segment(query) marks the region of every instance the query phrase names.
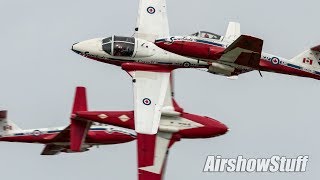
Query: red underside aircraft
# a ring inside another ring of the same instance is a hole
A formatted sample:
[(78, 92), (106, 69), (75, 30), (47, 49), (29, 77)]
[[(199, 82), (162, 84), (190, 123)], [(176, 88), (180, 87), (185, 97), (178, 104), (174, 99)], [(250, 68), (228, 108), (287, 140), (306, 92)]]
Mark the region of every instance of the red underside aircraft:
[[(227, 126), (214, 119), (205, 116), (201, 116), (185, 112), (176, 102), (172, 96), (170, 99), (166, 99), (167, 105), (171, 104), (173, 111), (162, 112), (158, 133), (154, 135), (137, 134), (138, 163), (139, 180), (161, 180), (165, 171), (165, 166), (169, 150), (173, 144), (181, 139), (199, 139), (215, 137), (225, 134), (228, 130)], [(134, 130), (135, 128), (135, 120), (134, 111), (76, 111), (72, 119), (79, 122), (78, 124), (84, 124), (94, 122), (113, 125)]]

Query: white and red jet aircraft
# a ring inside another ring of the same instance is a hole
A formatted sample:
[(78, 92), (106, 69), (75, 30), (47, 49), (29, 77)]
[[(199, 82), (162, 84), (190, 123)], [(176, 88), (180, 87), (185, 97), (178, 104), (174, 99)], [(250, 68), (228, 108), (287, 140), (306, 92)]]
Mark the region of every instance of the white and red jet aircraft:
[[(138, 176), (139, 180), (160, 180), (164, 178), (165, 166), (169, 150), (173, 144), (181, 139), (198, 139), (209, 138), (219, 136), (224, 134), (228, 131), (228, 127), (218, 121), (208, 117), (187, 113), (179, 106), (171, 95), (173, 92), (170, 83), (169, 88), (170, 94), (169, 92), (165, 99), (165, 107), (171, 108), (172, 110), (163, 112), (161, 116), (160, 124), (158, 133), (155, 135), (150, 135), (138, 134), (137, 137), (138, 159)], [(112, 125), (130, 129), (135, 129), (135, 111), (76, 111), (72, 119), (81, 123), (96, 122), (106, 124), (112, 124)]]
[[(134, 92), (135, 128), (137, 133), (146, 134), (156, 134), (158, 130), (160, 121), (161, 113), (166, 112), (173, 111), (164, 106), (164, 99), (168, 88), (170, 73), (174, 68), (210, 68), (212, 63), (207, 61), (202, 61), (197, 59), (186, 57), (169, 52), (153, 44), (157, 38), (169, 36), (169, 29), (166, 8), (166, 0), (140, 0), (137, 24), (134, 37), (113, 36), (106, 38), (98, 38), (76, 43), (71, 47), (73, 51), (88, 58), (102, 62), (121, 66), (124, 70), (128, 71), (133, 78)], [(244, 66), (259, 61), (263, 43), (261, 39), (243, 35), (229, 47), (225, 53), (235, 64), (239, 62)]]
[[(240, 23), (230, 22), (225, 36), (218, 35), (210, 32), (202, 31), (186, 36), (175, 36), (157, 39), (154, 43), (161, 48), (180, 55), (211, 63), (210, 67), (208, 68), (208, 72), (226, 76), (237, 76), (240, 74), (255, 70), (279, 73), (312, 78), (316, 79), (320, 79), (320, 45), (309, 49), (289, 60), (278, 56), (266, 53), (262, 53), (260, 57), (253, 60), (249, 58), (240, 58), (236, 61), (233, 61), (234, 57), (229, 55), (230, 50), (234, 54), (240, 53), (233, 47), (241, 38), (240, 27)], [(249, 45), (246, 41), (242, 46), (246, 47), (250, 46), (259, 47), (254, 44)]]
[[(104, 145), (124, 143), (132, 141), (136, 139), (136, 134), (134, 131), (114, 126), (108, 125), (90, 125), (93, 123), (85, 123), (88, 125), (82, 132), (76, 124), (80, 121), (71, 122), (71, 125), (66, 127), (48, 128), (35, 129), (23, 130), (21, 129), (11, 121), (7, 119), (7, 111), (0, 111), (0, 141), (12, 142), (31, 143), (45, 144), (45, 147), (41, 154), (42, 155), (55, 155), (61, 152), (69, 153), (80, 152), (88, 151), (90, 147), (97, 145)], [(79, 88), (78, 93), (75, 99), (74, 107), (73, 112), (86, 110), (86, 102), (82, 101), (85, 99), (84, 94), (85, 93), (83, 88)], [(81, 138), (81, 141), (76, 141)]]

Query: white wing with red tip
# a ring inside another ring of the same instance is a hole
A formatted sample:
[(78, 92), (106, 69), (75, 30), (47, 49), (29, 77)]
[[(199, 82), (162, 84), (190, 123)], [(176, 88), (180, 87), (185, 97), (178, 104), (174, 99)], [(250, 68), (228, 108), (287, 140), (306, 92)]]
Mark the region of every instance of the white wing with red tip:
[(168, 37), (169, 35), (169, 28), (167, 15), (166, 4), (166, 0), (140, 0), (139, 9), (136, 28), (135, 37), (138, 38), (144, 39), (149, 41), (154, 42), (155, 39), (162, 37)]

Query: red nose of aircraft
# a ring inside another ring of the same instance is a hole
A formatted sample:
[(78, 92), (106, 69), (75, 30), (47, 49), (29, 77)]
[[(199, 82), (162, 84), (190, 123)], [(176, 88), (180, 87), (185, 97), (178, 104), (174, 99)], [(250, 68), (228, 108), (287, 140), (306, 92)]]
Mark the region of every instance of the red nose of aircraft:
[(211, 118), (207, 117), (200, 116), (191, 114), (184, 114), (183, 117), (187, 119), (191, 120), (199, 124), (200, 124), (200, 126), (195, 128), (190, 129), (186, 129), (179, 132), (184, 138), (209, 138), (222, 135), (228, 132), (229, 128), (227, 126), (220, 122)]

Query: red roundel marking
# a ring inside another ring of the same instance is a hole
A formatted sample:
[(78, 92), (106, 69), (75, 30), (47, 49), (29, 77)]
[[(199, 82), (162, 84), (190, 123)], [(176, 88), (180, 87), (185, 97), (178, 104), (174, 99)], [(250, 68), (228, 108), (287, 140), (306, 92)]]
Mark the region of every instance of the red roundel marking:
[(146, 105), (150, 105), (151, 104), (151, 100), (148, 98), (144, 98), (143, 100), (143, 104)]
[(279, 58), (274, 57), (274, 59), (273, 57), (271, 61), (272, 63), (272, 64), (276, 65), (280, 63), (280, 62)]
[(185, 62), (184, 61), (183, 66), (187, 68), (191, 66), (191, 63), (189, 62)]
[(34, 136), (38, 136), (42, 134), (41, 133), (39, 130), (35, 130), (33, 133)]
[(155, 8), (150, 6), (150, 7), (147, 8), (147, 12), (150, 14), (154, 14), (156, 12)]

